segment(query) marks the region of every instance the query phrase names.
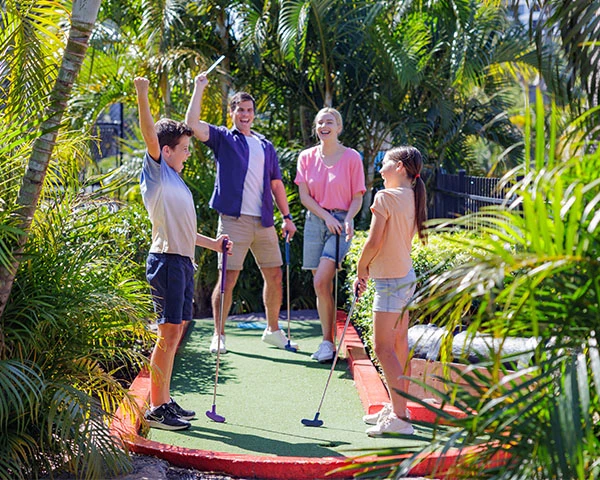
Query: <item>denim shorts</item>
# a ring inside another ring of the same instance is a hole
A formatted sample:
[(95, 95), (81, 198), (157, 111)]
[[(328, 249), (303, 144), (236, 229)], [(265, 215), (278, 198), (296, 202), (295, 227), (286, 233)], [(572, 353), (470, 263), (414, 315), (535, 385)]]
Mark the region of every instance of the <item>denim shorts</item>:
[(158, 316), (157, 324), (180, 324), (184, 320), (192, 320), (192, 314), (194, 283), (194, 266), (190, 258), (175, 254), (149, 253), (146, 264), (146, 277), (151, 286), (154, 308)]
[(373, 311), (378, 312), (382, 312), (401, 313), (409, 303), (415, 291), (416, 285), (416, 275), (412, 268), (407, 275), (401, 278), (379, 279), (374, 279), (375, 285), (375, 295), (373, 305)]
[[(325, 221), (316, 215), (308, 211), (306, 215), (303, 244), (303, 263), (302, 268), (308, 270), (317, 270), (321, 258), (326, 258), (336, 262), (336, 235), (332, 234), (327, 227)], [(339, 256), (338, 261), (340, 264), (350, 248), (351, 240), (346, 242), (346, 235), (343, 233), (339, 235)], [(346, 211), (336, 210), (331, 212), (335, 218), (343, 224), (347, 213)]]

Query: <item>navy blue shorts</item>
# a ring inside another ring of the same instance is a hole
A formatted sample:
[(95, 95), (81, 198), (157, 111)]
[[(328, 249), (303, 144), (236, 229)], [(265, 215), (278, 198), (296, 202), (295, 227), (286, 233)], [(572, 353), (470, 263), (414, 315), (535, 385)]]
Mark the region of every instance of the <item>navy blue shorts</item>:
[(147, 258), (146, 271), (146, 277), (152, 288), (152, 293), (154, 309), (158, 316), (157, 323), (161, 324), (165, 323), (180, 324), (184, 320), (191, 320), (194, 288), (194, 267), (190, 258), (175, 254), (150, 253)]

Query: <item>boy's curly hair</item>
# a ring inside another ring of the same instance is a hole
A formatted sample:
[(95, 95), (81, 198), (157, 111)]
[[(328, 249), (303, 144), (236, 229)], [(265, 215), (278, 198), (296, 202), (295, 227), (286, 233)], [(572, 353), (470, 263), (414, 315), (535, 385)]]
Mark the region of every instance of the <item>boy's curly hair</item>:
[(191, 137), (193, 133), (192, 129), (185, 123), (166, 118), (164, 118), (155, 123), (155, 130), (157, 134), (161, 151), (163, 146), (167, 145), (173, 150), (179, 142), (181, 137), (186, 136)]

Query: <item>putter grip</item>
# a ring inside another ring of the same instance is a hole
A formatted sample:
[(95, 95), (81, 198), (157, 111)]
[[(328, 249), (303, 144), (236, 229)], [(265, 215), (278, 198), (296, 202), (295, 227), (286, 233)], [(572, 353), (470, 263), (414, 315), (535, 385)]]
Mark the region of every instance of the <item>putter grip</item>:
[(223, 252), (222, 253), (222, 263), (221, 284), (221, 294), (223, 294), (225, 290), (225, 283), (226, 271), (227, 259), (228, 255), (226, 249), (228, 242), (227, 238), (223, 239), (222, 248)]
[(286, 232), (285, 251), (285, 259), (286, 265), (289, 265), (290, 263), (290, 250), (288, 236), (289, 238), (289, 234), (290, 233)]
[(340, 242), (340, 233), (336, 234), (336, 269), (340, 269), (339, 268), (340, 259), (339, 261)]

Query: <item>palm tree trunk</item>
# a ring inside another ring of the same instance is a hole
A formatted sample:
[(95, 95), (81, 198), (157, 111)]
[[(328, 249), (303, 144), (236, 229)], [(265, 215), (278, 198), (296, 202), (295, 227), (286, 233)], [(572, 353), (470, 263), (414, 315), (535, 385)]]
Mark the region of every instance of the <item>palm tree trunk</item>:
[(74, 0), (69, 36), (56, 82), (50, 96), (50, 103), (44, 116), (45, 120), (40, 127), (41, 136), (36, 139), (21, 186), (16, 204), (20, 207), (14, 219), (14, 225), (24, 232), (14, 244), (11, 252), (14, 260), (9, 268), (0, 267), (0, 318), (4, 312), (20, 262), (20, 258), (27, 240), (27, 236), (35, 213), (47, 170), (56, 140), (61, 121), (69, 99), (73, 84), (81, 68), (88, 46), (88, 41), (95, 24), (101, 0)]
[(163, 108), (164, 108), (164, 113), (167, 118), (171, 118), (172, 111), (171, 88), (169, 82), (169, 67), (164, 67), (160, 74), (159, 83), (159, 87), (161, 92)]

